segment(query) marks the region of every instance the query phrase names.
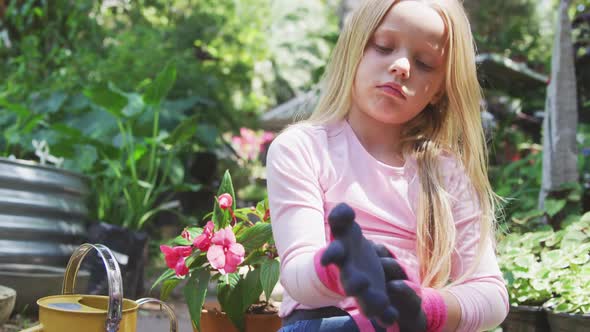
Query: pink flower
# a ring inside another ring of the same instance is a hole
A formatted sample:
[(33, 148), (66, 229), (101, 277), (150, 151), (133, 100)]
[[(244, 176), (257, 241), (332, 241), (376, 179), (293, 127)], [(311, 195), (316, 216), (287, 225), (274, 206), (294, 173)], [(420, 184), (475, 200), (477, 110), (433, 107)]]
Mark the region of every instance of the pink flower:
[(189, 231), (188, 231), (186, 227), (182, 232), (180, 236), (188, 241), (192, 240), (191, 239), (191, 235)]
[(218, 197), (218, 201), (219, 205), (222, 210), (225, 210), (231, 207), (233, 202), (232, 196), (226, 192)]
[(263, 217), (263, 221), (265, 221), (270, 218), (270, 209), (266, 209), (265, 213)]
[(261, 144), (263, 145), (270, 142), (274, 139), (275, 135), (275, 134), (271, 132), (265, 131), (262, 136), (262, 142)]
[(165, 260), (168, 267), (175, 270), (177, 276), (183, 276), (189, 273), (188, 267), (185, 264), (186, 257), (190, 255), (193, 249), (189, 246), (182, 246), (170, 247), (165, 245), (161, 245), (160, 249), (165, 256)]
[(219, 270), (223, 274), (232, 273), (236, 271), (238, 265), (244, 261), (245, 250), (243, 246), (235, 241), (236, 239), (231, 227), (227, 227), (216, 232), (212, 239), (212, 244), (207, 253), (207, 257), (212, 267)]
[(208, 250), (210, 246), (213, 235), (214, 224), (212, 221), (208, 221), (202, 232), (199, 236), (194, 239), (193, 245), (201, 251), (204, 252)]

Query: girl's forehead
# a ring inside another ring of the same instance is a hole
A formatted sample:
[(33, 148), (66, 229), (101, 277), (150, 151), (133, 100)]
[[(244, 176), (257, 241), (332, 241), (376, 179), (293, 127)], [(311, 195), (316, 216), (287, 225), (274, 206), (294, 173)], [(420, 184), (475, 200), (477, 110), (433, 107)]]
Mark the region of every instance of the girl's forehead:
[(410, 0), (398, 2), (391, 8), (375, 31), (375, 35), (384, 35), (402, 33), (411, 35), (413, 38), (421, 40), (429, 44), (435, 45), (439, 44), (444, 45), (446, 33), (446, 26), (441, 16), (436, 10), (424, 3), (419, 1)]

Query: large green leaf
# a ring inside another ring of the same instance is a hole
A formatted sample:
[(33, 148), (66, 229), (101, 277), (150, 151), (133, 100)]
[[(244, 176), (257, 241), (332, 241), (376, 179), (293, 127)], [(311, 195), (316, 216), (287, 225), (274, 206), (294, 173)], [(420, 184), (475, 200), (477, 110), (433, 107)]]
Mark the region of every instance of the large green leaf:
[(210, 272), (202, 268), (202, 270), (194, 271), (188, 281), (184, 289), (184, 296), (188, 307), (192, 322), (193, 328), (195, 328), (199, 331), (201, 331), (200, 321), (201, 319), (201, 312), (206, 296), (208, 284), (210, 279)]
[(260, 277), (260, 269), (249, 271), (245, 278), (236, 273), (226, 276), (222, 276), (218, 285), (218, 299), (223, 311), (226, 312), (235, 327), (242, 331), (244, 327), (245, 312), (251, 305), (257, 302), (262, 292), (262, 287)]
[(272, 292), (279, 279), (279, 275), (280, 265), (278, 259), (266, 259), (262, 264), (260, 269), (261, 271), (261, 279), (260, 277), (262, 287), (264, 291), (267, 301), (269, 300)]
[(172, 62), (167, 64), (165, 68), (160, 72), (152, 83), (148, 86), (146, 91), (143, 97), (145, 103), (152, 105), (159, 105), (169, 92), (173, 85), (176, 79), (176, 66)]
[(241, 290), (242, 308), (242, 313), (245, 313), (248, 308), (253, 304), (259, 301), (260, 296), (263, 291), (261, 281), (261, 273), (260, 269), (255, 269), (250, 271), (249, 271), (245, 278), (240, 284), (238, 288)]
[(169, 137), (165, 138), (165, 143), (173, 145), (181, 144), (191, 139), (196, 134), (197, 130), (198, 123), (200, 116), (195, 115), (190, 117), (183, 120), (172, 132)]
[(558, 213), (564, 208), (567, 202), (564, 198), (559, 200), (555, 199), (548, 199), (546, 200), (545, 201), (545, 208), (547, 212), (547, 214), (551, 217), (555, 216)]
[(123, 110), (128, 102), (127, 98), (123, 95), (113, 90), (106, 86), (102, 85), (91, 88), (86, 89), (84, 93), (93, 103), (104, 108), (106, 110), (112, 114), (117, 118), (120, 119), (124, 118)]
[[(232, 199), (232, 210), (235, 210), (236, 206), (236, 200), (235, 193), (230, 173), (227, 169), (224, 174), (223, 178), (217, 193), (217, 197), (223, 194), (227, 193), (231, 195)], [(229, 213), (228, 213), (220, 208), (217, 199), (214, 203), (214, 209), (212, 219), (217, 229), (225, 228), (230, 222)]]
[(169, 279), (175, 276), (175, 271), (171, 269), (168, 269), (164, 271), (153, 284), (151, 287), (150, 291), (154, 289), (157, 285), (164, 281)]
[(2, 107), (7, 110), (15, 114), (20, 117), (25, 117), (29, 116), (32, 112), (27, 108), (19, 104), (9, 103), (6, 99), (2, 98), (0, 98), (0, 107)]
[(267, 223), (259, 222), (240, 233), (236, 240), (243, 245), (247, 252), (248, 251), (260, 248), (262, 245), (268, 242), (272, 239), (272, 231), (271, 224)]
[(160, 293), (160, 299), (163, 301), (167, 301), (171, 293), (182, 280), (183, 279), (176, 278), (172, 278), (174, 279), (169, 279), (163, 282)]
[(238, 329), (243, 330), (244, 326), (244, 323), (242, 307), (242, 299), (239, 285), (243, 278), (237, 273), (233, 273), (227, 275), (221, 276), (217, 285), (217, 297), (223, 311), (227, 313), (233, 323)]

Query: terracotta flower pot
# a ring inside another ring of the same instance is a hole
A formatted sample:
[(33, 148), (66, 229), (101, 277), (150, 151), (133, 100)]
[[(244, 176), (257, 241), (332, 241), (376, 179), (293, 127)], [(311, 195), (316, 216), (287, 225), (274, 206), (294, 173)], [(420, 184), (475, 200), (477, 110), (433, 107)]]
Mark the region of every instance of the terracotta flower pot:
[[(226, 314), (217, 310), (207, 310), (202, 310), (201, 323), (201, 332), (240, 332), (232, 324)], [(275, 332), (279, 330), (281, 326), (281, 320), (276, 312), (275, 314), (247, 314), (245, 321), (245, 332)], [(194, 332), (198, 332), (195, 328)]]

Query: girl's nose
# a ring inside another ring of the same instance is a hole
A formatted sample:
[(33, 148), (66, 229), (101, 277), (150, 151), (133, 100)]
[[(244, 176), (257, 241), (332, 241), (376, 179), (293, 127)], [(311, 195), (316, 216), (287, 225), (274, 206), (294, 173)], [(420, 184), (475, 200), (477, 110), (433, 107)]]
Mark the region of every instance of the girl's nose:
[(401, 79), (409, 79), (410, 75), (410, 63), (408, 58), (404, 56), (395, 59), (389, 68), (389, 72), (397, 76)]

